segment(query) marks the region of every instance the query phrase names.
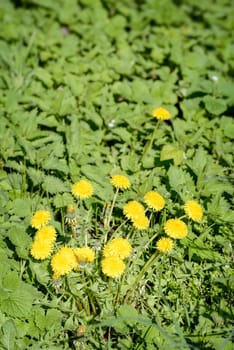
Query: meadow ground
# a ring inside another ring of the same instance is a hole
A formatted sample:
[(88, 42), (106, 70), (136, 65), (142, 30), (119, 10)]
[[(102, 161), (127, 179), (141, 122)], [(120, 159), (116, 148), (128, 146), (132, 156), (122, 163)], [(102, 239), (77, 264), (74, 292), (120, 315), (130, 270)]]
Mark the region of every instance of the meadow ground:
[(130, 349), (135, 350), (174, 349), (231, 350), (233, 334), (233, 230), (234, 216), (232, 211), (233, 185), (233, 90), (234, 54), (232, 38), (233, 29), (233, 5), (231, 0), (210, 1), (180, 0), (118, 0), (0, 0), (0, 147), (0, 350)]

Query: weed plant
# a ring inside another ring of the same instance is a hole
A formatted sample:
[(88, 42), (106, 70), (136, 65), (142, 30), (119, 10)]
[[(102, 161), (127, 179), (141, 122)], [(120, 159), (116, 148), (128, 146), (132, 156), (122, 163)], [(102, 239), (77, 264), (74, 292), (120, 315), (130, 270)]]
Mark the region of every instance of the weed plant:
[(0, 34), (0, 214), (0, 350), (130, 349), (139, 350), (167, 349), (231, 350), (233, 334), (233, 228), (234, 216), (232, 210), (233, 184), (233, 78), (234, 62), (232, 36), (233, 26), (232, 1), (158, 0), (127, 1), (99, 0), (0, 0), (1, 29)]

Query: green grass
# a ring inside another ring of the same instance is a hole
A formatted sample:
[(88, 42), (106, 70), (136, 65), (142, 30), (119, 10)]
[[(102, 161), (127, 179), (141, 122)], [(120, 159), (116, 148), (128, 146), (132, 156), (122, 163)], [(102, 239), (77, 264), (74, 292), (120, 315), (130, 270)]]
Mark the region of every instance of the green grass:
[[(233, 332), (233, 230), (234, 216), (232, 210), (233, 186), (233, 88), (234, 55), (232, 39), (233, 26), (232, 1), (158, 0), (131, 1), (95, 0), (5, 0), (0, 2), (0, 147), (0, 350), (79, 349), (166, 349), (232, 350)], [(31, 216), (39, 209), (49, 210), (53, 217), (52, 222), (57, 232), (57, 240), (53, 255), (61, 246), (80, 247), (87, 242), (96, 252), (96, 260), (84, 268), (70, 273), (54, 284), (49, 258), (42, 261), (33, 259), (30, 250), (36, 231), (30, 226)], [(101, 271), (101, 251), (106, 241), (116, 237), (123, 237), (129, 240), (134, 250), (123, 275), (116, 279), (107, 278)], [(145, 193), (152, 190), (160, 192), (166, 200), (166, 207), (158, 215), (147, 210), (150, 225), (147, 230), (136, 230), (123, 214), (123, 207), (130, 199), (142, 202)], [(183, 217), (189, 229), (188, 237), (176, 241), (174, 249), (165, 254), (156, 251), (156, 241), (164, 235), (163, 226), (166, 219)], [(119, 193), (111, 216), (110, 227), (105, 227), (104, 207), (113, 201), (114, 191), (109, 178), (116, 173), (125, 174), (131, 181), (131, 189)], [(71, 192), (71, 186), (82, 178), (88, 179), (94, 185), (94, 196), (78, 203)], [(205, 210), (201, 224), (184, 218), (183, 204), (190, 199), (196, 199)], [(66, 207), (71, 204), (75, 205), (79, 231), (78, 237), (73, 237), (65, 225)], [(158, 124), (151, 111), (161, 106), (170, 111), (172, 119)]]

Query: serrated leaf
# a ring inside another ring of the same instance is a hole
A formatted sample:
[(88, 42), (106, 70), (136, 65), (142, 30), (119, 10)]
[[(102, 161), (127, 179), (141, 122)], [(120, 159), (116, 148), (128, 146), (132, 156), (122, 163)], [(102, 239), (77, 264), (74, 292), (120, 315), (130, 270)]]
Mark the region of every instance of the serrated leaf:
[(125, 143), (129, 143), (131, 139), (132, 134), (128, 132), (125, 128), (117, 127), (118, 128), (114, 128), (113, 127), (112, 132), (114, 135), (118, 135), (122, 141), (127, 142)]
[(1, 307), (3, 313), (4, 312), (8, 315), (14, 317), (28, 317), (29, 314), (31, 309), (33, 300), (34, 298), (29, 291), (22, 286), (22, 287), (19, 288), (13, 291), (8, 293), (8, 297), (4, 300), (4, 302)]
[(188, 173), (184, 171), (180, 168), (175, 166), (170, 166), (169, 170), (168, 171), (168, 176), (170, 185), (172, 188), (174, 190), (181, 195), (182, 195), (183, 192), (193, 193), (195, 190), (195, 186), (192, 178)]
[(44, 181), (42, 185), (43, 189), (49, 193), (53, 194), (61, 192), (67, 192), (68, 190), (67, 186), (65, 185), (63, 181), (58, 178), (53, 176), (47, 175), (46, 177), (45, 175)]
[(42, 164), (43, 168), (46, 169), (50, 170), (54, 169), (55, 170), (60, 171), (66, 174), (68, 173), (69, 169), (65, 160), (66, 159), (59, 159), (54, 157), (50, 157), (47, 161)]
[(31, 168), (33, 167), (28, 167), (27, 170), (26, 169), (28, 175), (33, 183), (34, 186), (36, 186), (43, 182), (44, 178), (45, 175), (43, 171), (37, 169)]
[(38, 67), (33, 71), (33, 75), (34, 75), (48, 87), (52, 87), (53, 83), (53, 81), (50, 73), (46, 70), (40, 67)]
[(46, 314), (45, 319), (45, 325), (46, 329), (51, 330), (49, 329), (54, 328), (58, 327), (61, 323), (61, 319), (62, 321), (63, 316), (62, 312), (56, 309), (49, 309)]

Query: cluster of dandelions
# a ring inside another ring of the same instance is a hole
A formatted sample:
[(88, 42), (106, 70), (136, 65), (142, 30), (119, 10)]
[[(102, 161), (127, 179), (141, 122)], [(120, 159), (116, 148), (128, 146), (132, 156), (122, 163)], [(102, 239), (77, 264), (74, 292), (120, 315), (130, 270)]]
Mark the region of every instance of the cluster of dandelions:
[[(147, 208), (144, 207), (143, 204), (136, 200), (132, 200), (125, 204), (123, 208), (123, 213), (127, 219), (131, 221), (135, 229), (142, 230), (149, 229), (150, 221), (146, 214), (146, 210), (152, 210), (156, 212), (162, 211), (164, 209), (166, 202), (163, 196), (159, 192), (151, 190), (144, 195), (143, 201)], [(178, 218), (171, 218), (166, 221), (163, 227), (167, 237), (160, 238), (156, 244), (157, 249), (162, 252), (168, 252), (172, 250), (174, 245), (173, 239), (181, 239), (186, 237), (188, 233), (188, 228), (185, 222)], [(121, 189), (123, 191), (130, 188), (131, 184), (130, 180), (125, 176), (120, 174), (112, 175), (110, 182), (116, 189), (112, 203), (110, 206), (109, 214), (106, 223), (107, 227), (110, 223), (111, 217), (118, 193)], [(184, 209), (186, 216), (196, 222), (201, 222), (203, 215), (203, 210), (199, 203), (194, 200), (188, 200), (184, 205)], [(77, 197), (81, 198), (81, 199), (90, 197), (94, 192), (92, 184), (87, 182), (87, 180), (82, 180), (72, 186), (72, 193)], [(162, 108), (154, 110), (155, 117), (157, 115), (159, 119), (169, 119), (170, 115), (168, 111)], [(84, 186), (81, 190), (81, 181)]]
[[(75, 247), (63, 246), (57, 250), (57, 251), (52, 257), (50, 263), (53, 274), (53, 280), (57, 280), (62, 276), (69, 274), (72, 271), (77, 271), (88, 263), (92, 263), (95, 259), (95, 251), (91, 248), (87, 246), (83, 247)], [(50, 257), (54, 248), (54, 243), (56, 239), (56, 232), (54, 226), (47, 226), (48, 221), (51, 217), (50, 213), (45, 210), (40, 210), (35, 212), (35, 213), (31, 219), (31, 226), (38, 229), (35, 235), (34, 241), (31, 247), (31, 254), (35, 260), (43, 260)], [(102, 253), (102, 260), (101, 262), (102, 272), (109, 277), (116, 278), (123, 274), (126, 267), (124, 260), (130, 256), (132, 252), (132, 247), (128, 240), (120, 237), (108, 242), (104, 247)]]
[[(73, 270), (77, 271), (88, 263), (92, 263), (95, 259), (95, 251), (87, 245), (83, 247), (72, 247), (66, 246), (60, 247), (52, 257), (51, 256), (55, 248), (55, 243), (57, 234), (55, 228), (48, 224), (51, 219), (51, 214), (45, 210), (38, 210), (31, 219), (31, 226), (37, 230), (35, 236), (34, 241), (31, 247), (31, 255), (38, 260), (43, 260), (51, 257), (50, 265), (53, 272), (53, 279), (57, 279), (68, 274)], [(116, 278), (124, 273), (126, 266), (124, 260), (130, 256), (132, 252), (132, 247), (127, 239), (120, 237), (107, 242), (103, 248), (102, 252), (101, 269), (103, 274), (109, 277)], [(144, 230), (149, 227), (150, 221), (146, 214), (146, 210), (152, 210), (158, 212), (164, 209), (166, 202), (163, 196), (159, 192), (151, 190), (144, 195), (143, 201), (147, 208), (139, 201), (133, 200), (126, 203), (123, 208), (123, 213), (126, 218), (130, 220), (134, 228), (138, 230)], [(167, 236), (159, 239), (156, 243), (156, 247), (159, 251), (164, 253), (172, 250), (174, 244), (172, 239), (181, 239), (187, 236), (188, 230), (186, 223), (179, 218), (171, 218), (165, 222), (163, 227)], [(107, 229), (109, 227), (118, 192), (129, 189), (131, 185), (130, 179), (123, 175), (118, 174), (111, 177), (110, 181), (116, 190), (109, 212), (106, 222)], [(83, 179), (72, 185), (72, 194), (76, 197), (82, 200), (89, 198), (94, 194), (94, 187), (90, 181)], [(199, 222), (202, 220), (203, 212), (202, 207), (194, 200), (190, 200), (185, 203), (184, 208), (185, 214), (194, 221)], [(65, 221), (71, 228), (76, 227), (78, 223), (73, 206), (69, 204)]]
[[(30, 223), (32, 227), (37, 229), (34, 240), (31, 247), (31, 254), (35, 260), (43, 260), (51, 257), (53, 251), (55, 247), (56, 235), (56, 231), (54, 227), (47, 225), (51, 217), (50, 212), (45, 210), (38, 210), (32, 217)], [(66, 246), (63, 246), (54, 254), (51, 260), (51, 268), (53, 272), (53, 279), (58, 279), (58, 278), (71, 272), (73, 269), (76, 270), (84, 264), (94, 261), (95, 257), (95, 252), (91, 248), (87, 247), (76, 247), (74, 248)]]

